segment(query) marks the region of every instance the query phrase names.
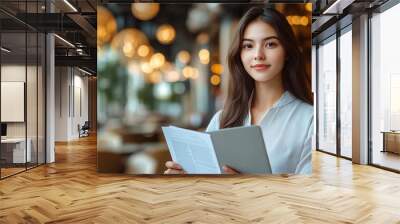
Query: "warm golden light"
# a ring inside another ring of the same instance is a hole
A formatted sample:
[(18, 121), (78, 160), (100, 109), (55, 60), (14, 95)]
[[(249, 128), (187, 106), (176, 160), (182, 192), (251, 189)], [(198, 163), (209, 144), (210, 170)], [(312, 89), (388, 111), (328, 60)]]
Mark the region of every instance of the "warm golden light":
[(221, 78), (217, 75), (212, 75), (210, 79), (210, 83), (215, 86), (219, 85), (221, 81)]
[(299, 25), (300, 21), (300, 20), (299, 16), (292, 16), (292, 23), (295, 25)]
[(296, 25), (307, 26), (309, 23), (309, 18), (306, 16), (288, 16), (286, 17), (290, 25)]
[(305, 26), (307, 26), (309, 22), (308, 17), (304, 16), (303, 15), (300, 19), (300, 25)]
[(162, 44), (169, 44), (173, 42), (175, 38), (176, 33), (174, 27), (168, 24), (163, 24), (157, 29), (156, 36), (157, 40)]
[(190, 66), (185, 66), (182, 71), (182, 73), (184, 77), (185, 78), (187, 79), (192, 77), (194, 72), (193, 68)]
[(292, 25), (292, 16), (286, 16), (286, 18), (289, 24)]
[(182, 71), (183, 77), (186, 79), (197, 79), (199, 76), (199, 70), (196, 68), (189, 66), (185, 66)]
[(137, 19), (145, 21), (149, 20), (155, 17), (159, 11), (160, 5), (159, 7), (159, 3), (132, 3), (131, 8), (132, 13)]
[(164, 65), (160, 68), (162, 72), (163, 71), (165, 73), (166, 73), (171, 70), (173, 69), (173, 67), (171, 63), (167, 61), (165, 61)]
[(149, 64), (151, 63), (146, 62), (142, 62), (140, 67), (143, 72), (148, 74), (154, 71), (153, 70), (153, 69), (151, 65)]
[(129, 41), (125, 41), (127, 42), (124, 42), (122, 49), (123, 52), (125, 56), (129, 57), (133, 57), (135, 53), (134, 51), (133, 44), (133, 43)]
[(211, 71), (214, 73), (219, 74), (219, 75), (223, 73), (223, 66), (220, 64), (213, 64), (211, 67)]
[(199, 70), (196, 68), (192, 68), (192, 73), (191, 78), (195, 80), (196, 79), (199, 77)]
[(155, 84), (160, 82), (162, 77), (161, 72), (157, 71), (153, 71), (155, 72), (150, 73), (147, 77), (150, 82)]
[(210, 60), (210, 52), (206, 49), (201, 49), (198, 54), (200, 61), (203, 64), (208, 64)]
[(165, 56), (161, 53), (157, 53), (153, 55), (150, 60), (150, 65), (151, 65), (153, 69), (162, 67), (164, 65), (165, 61)]
[(305, 5), (305, 9), (310, 12), (312, 11), (312, 3), (306, 3)]
[(171, 82), (175, 82), (180, 80), (180, 75), (177, 71), (173, 70), (172, 70), (168, 72), (167, 73), (165, 79), (166, 77), (166, 81)]
[(139, 46), (139, 47), (137, 51), (137, 53), (140, 57), (144, 57), (148, 56), (150, 52), (150, 48), (146, 45), (143, 45)]
[(97, 43), (98, 45), (102, 45), (105, 43), (109, 42), (116, 32), (117, 30), (117, 25), (116, 21), (114, 17), (110, 11), (104, 7), (98, 5), (97, 10)]
[(178, 61), (179, 60), (181, 63), (186, 64), (190, 61), (190, 59), (191, 57), (189, 52), (184, 50), (183, 50), (181, 51), (177, 54)]
[(122, 53), (123, 56), (127, 59), (138, 59), (139, 57), (137, 53), (139, 46), (144, 45), (148, 45), (148, 41), (146, 36), (145, 35), (145, 34), (138, 30), (133, 28), (128, 28), (119, 32), (113, 39), (111, 43), (111, 47), (118, 52)]

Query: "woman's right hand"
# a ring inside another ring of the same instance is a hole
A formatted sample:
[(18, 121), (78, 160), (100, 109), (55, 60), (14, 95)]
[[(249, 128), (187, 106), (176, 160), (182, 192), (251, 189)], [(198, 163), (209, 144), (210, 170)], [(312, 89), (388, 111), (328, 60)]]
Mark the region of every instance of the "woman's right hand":
[(167, 170), (164, 171), (164, 174), (186, 174), (186, 173), (183, 169), (178, 163), (171, 161), (167, 161), (165, 164), (165, 165), (167, 169)]

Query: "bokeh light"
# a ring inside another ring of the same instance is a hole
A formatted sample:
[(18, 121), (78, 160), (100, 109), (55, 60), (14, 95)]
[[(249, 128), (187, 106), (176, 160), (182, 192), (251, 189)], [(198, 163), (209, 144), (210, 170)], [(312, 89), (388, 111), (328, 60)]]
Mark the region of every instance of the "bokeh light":
[(183, 77), (187, 79), (191, 78), (193, 76), (194, 70), (193, 72), (193, 67), (189, 66), (185, 66), (182, 70)]
[(192, 70), (192, 74), (191, 78), (195, 80), (196, 79), (199, 77), (199, 70), (197, 68), (193, 68)]
[(219, 75), (223, 73), (223, 66), (220, 64), (213, 64), (211, 67), (211, 71), (214, 73), (219, 74)]
[(216, 75), (212, 75), (210, 78), (210, 83), (215, 86), (219, 85), (221, 81), (221, 80), (220, 76)]
[(150, 54), (150, 47), (147, 45), (143, 44), (142, 46), (141, 44), (137, 50), (137, 54), (141, 57), (145, 58), (146, 57)]
[(154, 84), (156, 84), (160, 82), (161, 82), (162, 76), (161, 72), (159, 71), (153, 71), (153, 72), (147, 75), (147, 77), (148, 81)]
[(187, 64), (190, 60), (191, 57), (189, 52), (185, 50), (181, 50), (183, 51), (180, 51), (177, 55), (178, 60), (182, 63), (185, 64)]
[(143, 73), (147, 73), (148, 74), (154, 71), (153, 70), (153, 69), (151, 65), (149, 64), (151, 63), (146, 62), (142, 62), (140, 66), (141, 69)]
[(165, 73), (166, 73), (171, 70), (172, 70), (174, 66), (168, 61), (165, 61), (164, 65), (160, 68), (162, 72), (163, 71)]
[(168, 72), (167, 73), (165, 77), (166, 81), (171, 82), (176, 82), (180, 80), (180, 75), (177, 71), (173, 70), (172, 70)]
[(206, 49), (201, 49), (198, 54), (200, 61), (200, 63), (204, 64), (208, 64), (210, 60), (210, 52)]
[(149, 20), (155, 17), (159, 11), (160, 5), (159, 7), (159, 3), (132, 3), (131, 8), (132, 13), (134, 16), (136, 18), (140, 20), (145, 21)]
[(168, 24), (163, 24), (157, 29), (156, 36), (157, 40), (162, 44), (169, 44), (173, 42), (175, 38), (176, 32), (173, 26), (172, 26)]
[(144, 33), (134, 28), (128, 28), (119, 32), (113, 39), (111, 43), (111, 47), (118, 52), (120, 52), (124, 58), (129, 59), (133, 59), (140, 58), (137, 53), (139, 46), (144, 45), (148, 45), (148, 41), (147, 38)]
[(117, 24), (115, 19), (111, 12), (107, 9), (101, 6), (97, 6), (97, 44), (101, 46), (106, 43), (110, 41), (111, 39), (115, 34), (117, 30)]
[(163, 66), (165, 62), (165, 56), (161, 53), (157, 53), (153, 55), (150, 60), (150, 65), (151, 65), (153, 69), (159, 68)]

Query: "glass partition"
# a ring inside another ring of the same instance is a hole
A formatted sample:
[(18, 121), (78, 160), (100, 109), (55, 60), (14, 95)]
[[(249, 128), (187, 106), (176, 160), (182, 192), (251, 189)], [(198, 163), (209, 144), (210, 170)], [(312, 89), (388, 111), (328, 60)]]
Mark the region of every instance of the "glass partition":
[[(26, 60), (27, 56), (26, 47), (26, 34), (23, 30), (22, 32), (2, 32), (1, 39), (2, 53), (1, 62), (1, 118), (2, 124), (6, 126), (6, 131), (3, 135), (1, 142), (2, 168), (1, 175), (4, 177), (20, 172), (26, 169), (26, 161), (30, 162), (31, 151), (29, 151), (30, 141), (27, 145), (26, 136), (27, 132), (26, 119), (26, 79), (27, 71)], [(28, 151), (26, 150), (28, 145)]]
[(324, 43), (320, 43), (318, 50), (318, 57), (317, 61), (318, 65), (318, 90), (317, 95), (318, 99), (318, 111), (317, 111), (319, 119), (318, 126), (318, 133), (317, 146), (319, 150), (336, 154), (336, 132), (337, 127), (336, 122), (336, 81), (336, 38), (334, 35)]
[(0, 178), (4, 178), (11, 175), (21, 172), (45, 162), (45, 71), (44, 67), (46, 55), (45, 50), (45, 35), (35, 28), (23, 22), (26, 18), (27, 13), (38, 13), (44, 11), (40, 6), (44, 5), (44, 1), (0, 1), (0, 8), (5, 10), (0, 12), (0, 39), (1, 55), (0, 59), (1, 103), (0, 107), (1, 115), (1, 131), (2, 137), (0, 147)]
[(348, 158), (352, 158), (352, 38), (351, 25), (340, 37), (340, 102), (340, 149), (341, 155)]
[(27, 97), (26, 101), (27, 105), (27, 139), (28, 145), (27, 149), (31, 151), (30, 155), (30, 159), (27, 164), (28, 169), (29, 168), (37, 165), (37, 118), (38, 114), (37, 107), (37, 90), (38, 92), (37, 84), (38, 66), (37, 68), (38, 56), (38, 50), (37, 48), (38, 36), (36, 32), (31, 32), (31, 31), (27, 33), (27, 50), (28, 54), (27, 69)]
[(46, 89), (45, 80), (45, 76), (46, 54), (45, 49), (46, 41), (44, 33), (38, 33), (38, 53), (37, 76), (37, 132), (37, 161), (38, 165), (45, 163), (45, 157), (46, 159), (45, 150), (45, 92), (46, 94), (45, 87)]

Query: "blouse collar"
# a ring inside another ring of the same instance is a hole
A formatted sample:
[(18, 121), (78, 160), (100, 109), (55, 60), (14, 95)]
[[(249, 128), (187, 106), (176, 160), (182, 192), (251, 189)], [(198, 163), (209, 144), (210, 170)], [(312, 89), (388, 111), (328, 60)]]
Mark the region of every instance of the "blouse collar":
[[(279, 99), (279, 100), (275, 102), (271, 108), (269, 110), (282, 107), (290, 103), (296, 99), (290, 92), (286, 90)], [(251, 122), (251, 107), (253, 99), (254, 94), (254, 90), (253, 90), (249, 99), (250, 99), (248, 105), (248, 114), (245, 120), (245, 124), (250, 126)], [(263, 120), (265, 116), (268, 111), (265, 111), (265, 112), (262, 119)]]

